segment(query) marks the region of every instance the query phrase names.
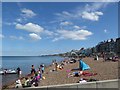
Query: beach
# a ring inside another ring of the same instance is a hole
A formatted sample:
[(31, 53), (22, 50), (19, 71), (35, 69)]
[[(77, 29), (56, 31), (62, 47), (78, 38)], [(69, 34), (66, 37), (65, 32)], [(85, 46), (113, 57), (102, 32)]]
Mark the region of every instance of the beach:
[[(45, 78), (44, 80), (40, 80), (39, 85), (40, 86), (56, 85), (63, 84), (76, 83), (81, 79), (79, 78), (91, 79), (95, 79), (100, 81), (102, 80), (106, 80), (117, 79), (118, 77), (118, 61), (116, 62), (110, 61), (106, 61), (106, 62), (101, 58), (100, 57), (98, 61), (94, 60), (94, 58), (88, 57), (84, 58), (83, 57), (83, 61), (90, 66), (90, 70), (86, 70), (86, 72), (92, 73), (96, 73), (97, 74), (92, 76), (88, 76), (72, 77), (68, 77), (68, 74), (73, 72), (75, 71), (68, 71), (75, 68), (78, 68), (79, 66), (79, 62), (78, 62), (71, 64), (70, 63), (66, 65), (64, 65), (64, 69), (63, 70), (59, 70), (59, 69), (56, 71), (52, 72), (50, 71), (54, 69), (54, 66), (52, 64), (49, 66), (45, 68), (45, 71), (43, 75)], [(13, 83), (7, 86), (9, 87), (6, 88), (14, 88), (15, 84), (16, 83)]]

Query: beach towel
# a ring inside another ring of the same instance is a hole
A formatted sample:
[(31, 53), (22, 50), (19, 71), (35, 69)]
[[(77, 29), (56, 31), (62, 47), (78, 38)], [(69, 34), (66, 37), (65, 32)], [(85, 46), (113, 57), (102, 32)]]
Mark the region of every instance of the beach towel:
[(83, 72), (82, 75), (85, 76), (94, 76), (98, 74), (96, 73), (95, 73)]

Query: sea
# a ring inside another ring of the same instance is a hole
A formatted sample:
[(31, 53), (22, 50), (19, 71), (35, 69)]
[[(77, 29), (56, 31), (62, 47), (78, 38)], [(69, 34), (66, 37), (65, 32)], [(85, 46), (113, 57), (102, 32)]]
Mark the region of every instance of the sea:
[[(64, 58), (59, 56), (2, 56), (2, 58), (0, 58), (1, 59), (0, 61), (2, 61), (2, 65), (0, 65), (1, 66), (3, 67), (1, 68), (8, 69), (13, 69), (11, 70), (15, 69), (16, 70), (19, 66), (22, 71), (22, 75), (24, 76), (30, 73), (31, 69), (31, 65), (34, 65), (36, 70), (37, 69), (39, 69), (37, 68), (41, 65), (39, 64), (44, 64), (46, 66), (50, 65), (51, 63), (52, 65), (52, 61), (55, 60), (58, 62), (62, 61), (63, 59), (64, 61)], [(0, 77), (2, 76), (2, 85), (6, 85), (14, 81), (18, 78), (18, 75), (16, 74), (9, 74), (7, 75), (0, 75)]]

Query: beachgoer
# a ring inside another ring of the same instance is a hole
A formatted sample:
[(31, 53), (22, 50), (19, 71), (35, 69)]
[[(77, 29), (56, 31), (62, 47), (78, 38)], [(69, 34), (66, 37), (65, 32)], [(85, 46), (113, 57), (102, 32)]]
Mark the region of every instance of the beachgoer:
[(29, 79), (28, 79), (26, 76), (25, 81), (23, 85), (23, 87), (31, 87), (31, 83)]
[(36, 88), (38, 86), (38, 82), (35, 81), (33, 84)]
[(79, 80), (79, 83), (86, 83), (87, 81), (82, 78)]
[(54, 64), (54, 59), (52, 62), (53, 66)]
[(20, 79), (18, 79), (17, 81), (16, 79), (16, 83), (15, 88), (22, 88), (22, 85)]
[(56, 61), (55, 62), (55, 71), (57, 71), (57, 67), (58, 65)]
[(38, 72), (38, 74), (40, 78), (41, 80), (42, 78), (42, 73), (39, 69)]
[(42, 72), (42, 65), (40, 65), (40, 69), (39, 67), (40, 72)]
[(44, 65), (43, 63), (41, 70), (42, 68), (42, 73), (44, 73), (45, 67), (44, 69)]
[(39, 73), (35, 73), (35, 81), (37, 81), (38, 82), (40, 78)]
[(18, 66), (17, 71), (18, 76), (19, 75), (21, 70)]
[(34, 66), (35, 65), (32, 65), (31, 70), (31, 74), (34, 76), (36, 72)]
[(4, 69), (4, 75), (8, 74), (7, 73), (7, 69)]
[(68, 75), (68, 79), (71, 75), (71, 77), (77, 77), (83, 74), (83, 71), (75, 71), (77, 72), (69, 73)]

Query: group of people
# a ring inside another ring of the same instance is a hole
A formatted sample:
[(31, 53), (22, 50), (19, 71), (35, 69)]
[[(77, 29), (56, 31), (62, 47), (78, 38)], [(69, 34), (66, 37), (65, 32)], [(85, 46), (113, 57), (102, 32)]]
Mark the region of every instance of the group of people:
[(54, 70), (52, 71), (63, 70), (64, 67), (63, 66), (65, 65), (62, 61), (59, 65), (56, 60), (53, 60), (52, 64), (54, 65)]
[(35, 76), (35, 74), (39, 73), (43, 74), (45, 69), (44, 64), (41, 64), (38, 70), (39, 71), (36, 71), (34, 65), (31, 66), (31, 75), (34, 76)]
[(16, 83), (15, 88), (20, 88), (31, 87), (36, 86), (34, 87), (38, 86), (38, 81), (36, 77), (31, 77), (30, 79), (26, 77), (25, 79), (24, 77), (25, 80), (23, 84), (22, 84), (20, 79), (16, 80)]
[[(23, 85), (21, 82), (20, 77), (16, 82), (15, 88), (17, 88), (24, 87), (22, 88), (27, 87), (29, 87), (36, 86), (34, 87), (38, 86), (38, 82), (41, 82), (39, 81), (46, 78), (41, 75), (43, 74), (45, 69), (44, 68), (44, 64), (43, 64), (41, 65), (40, 66), (38, 70), (35, 70), (35, 68), (33, 64), (31, 67), (31, 75), (30, 76), (32, 77), (28, 78), (29, 77), (23, 78), (25, 79)], [(19, 75), (20, 72), (18, 71), (21, 71), (20, 68), (17, 68), (18, 72)]]

